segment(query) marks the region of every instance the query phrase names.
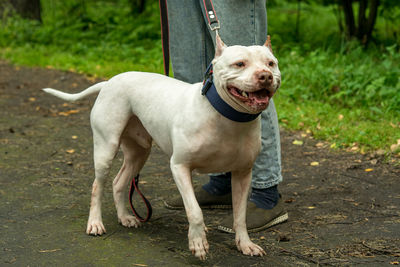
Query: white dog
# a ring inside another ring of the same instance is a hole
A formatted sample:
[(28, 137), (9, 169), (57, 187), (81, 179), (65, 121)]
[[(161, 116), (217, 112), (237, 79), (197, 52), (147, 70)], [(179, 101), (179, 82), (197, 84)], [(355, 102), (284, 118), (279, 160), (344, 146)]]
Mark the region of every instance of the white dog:
[[(77, 94), (68, 94), (50, 88), (42, 89), (46, 92), (68, 101), (78, 100), (90, 94), (99, 93), (91, 113), (91, 125), (93, 133), (95, 178), (92, 191), (90, 212), (87, 227), (87, 234), (100, 235), (106, 232), (102, 222), (101, 203), (104, 181), (108, 175), (112, 161), (121, 146), (124, 156), (124, 162), (113, 183), (113, 193), (119, 222), (126, 227), (137, 227), (141, 224), (134, 216), (130, 215), (125, 205), (127, 185), (133, 177), (137, 175), (148, 158), (153, 140), (170, 158), (170, 167), (175, 181), (183, 200), (189, 223), (189, 248), (196, 257), (204, 260), (209, 248), (203, 216), (193, 190), (191, 172), (196, 169), (199, 173), (232, 172), (232, 194), (235, 237), (237, 248), (245, 255), (265, 255), (264, 250), (250, 240), (246, 227), (246, 208), (252, 167), (260, 149), (260, 118), (245, 122), (235, 122), (221, 115), (201, 93), (202, 83), (190, 84), (158, 74), (135, 72), (128, 72), (117, 75), (108, 81), (98, 83)], [(256, 114), (267, 108), (270, 99), (280, 85), (280, 73), (277, 60), (272, 53), (269, 38), (263, 46), (226, 46), (217, 35), (216, 42), (216, 53), (213, 62), (213, 77), (216, 90), (225, 103), (237, 111), (249, 114)]]

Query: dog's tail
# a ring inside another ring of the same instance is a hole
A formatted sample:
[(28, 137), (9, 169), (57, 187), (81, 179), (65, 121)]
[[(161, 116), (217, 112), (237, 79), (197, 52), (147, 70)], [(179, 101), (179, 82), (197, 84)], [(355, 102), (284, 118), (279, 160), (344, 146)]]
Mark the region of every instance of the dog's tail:
[(65, 93), (61, 91), (54, 89), (50, 88), (46, 88), (42, 89), (44, 91), (50, 94), (67, 101), (73, 102), (81, 99), (89, 95), (93, 94), (98, 93), (107, 82), (108, 81), (104, 81), (96, 84), (78, 93), (74, 94)]

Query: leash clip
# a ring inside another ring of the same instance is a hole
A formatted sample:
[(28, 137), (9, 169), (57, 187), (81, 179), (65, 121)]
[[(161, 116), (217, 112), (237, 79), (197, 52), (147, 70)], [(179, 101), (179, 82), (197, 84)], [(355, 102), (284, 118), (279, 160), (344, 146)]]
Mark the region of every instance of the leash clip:
[[(218, 33), (219, 28), (220, 30), (220, 22), (218, 21), (214, 21), (213, 23), (209, 23), (209, 27), (211, 30), (212, 31), (216, 31)], [(213, 24), (216, 24), (214, 27)]]
[(211, 75), (204, 83), (204, 85), (203, 85), (201, 94), (204, 95), (205, 95), (212, 85), (213, 84), (212, 77)]
[(205, 95), (211, 86), (212, 86), (213, 82), (213, 68), (212, 63), (210, 63), (205, 72), (204, 75), (203, 85), (201, 94), (204, 95)]

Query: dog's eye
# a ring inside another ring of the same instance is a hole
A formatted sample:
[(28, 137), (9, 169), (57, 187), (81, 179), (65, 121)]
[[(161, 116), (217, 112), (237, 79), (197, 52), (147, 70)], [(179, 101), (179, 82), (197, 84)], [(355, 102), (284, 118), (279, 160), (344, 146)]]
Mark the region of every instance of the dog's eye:
[(243, 62), (238, 62), (234, 64), (238, 67), (244, 67), (245, 65), (245, 63)]
[(276, 64), (272, 61), (269, 61), (268, 64), (270, 67), (274, 67), (275, 65)]

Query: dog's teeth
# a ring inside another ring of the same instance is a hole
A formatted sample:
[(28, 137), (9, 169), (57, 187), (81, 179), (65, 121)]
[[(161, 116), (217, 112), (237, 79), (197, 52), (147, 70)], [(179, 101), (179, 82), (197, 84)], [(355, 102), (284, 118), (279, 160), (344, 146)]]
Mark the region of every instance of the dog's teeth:
[(244, 91), (241, 92), (241, 93), (243, 97), (248, 97), (247, 93)]

